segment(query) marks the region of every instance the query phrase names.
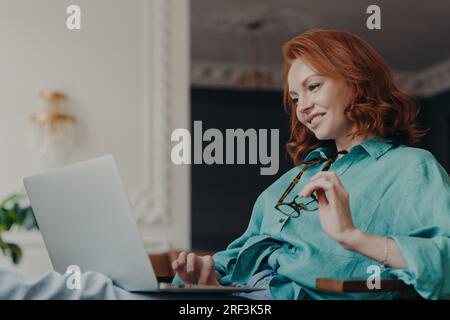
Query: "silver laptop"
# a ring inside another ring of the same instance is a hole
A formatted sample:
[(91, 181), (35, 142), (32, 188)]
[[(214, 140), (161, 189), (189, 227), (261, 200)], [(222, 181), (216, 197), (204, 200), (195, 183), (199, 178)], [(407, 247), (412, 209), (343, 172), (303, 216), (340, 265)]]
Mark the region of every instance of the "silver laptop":
[(253, 291), (262, 289), (243, 287), (220, 287), (193, 285), (181, 287), (158, 283), (157, 279), (137, 227), (127, 194), (112, 156), (109, 155), (53, 170), (49, 172), (24, 178), (24, 184), (51, 260), (55, 270), (64, 274), (70, 265), (79, 266), (82, 272), (93, 271), (102, 273), (111, 278), (116, 285), (129, 291), (140, 292), (222, 292)]

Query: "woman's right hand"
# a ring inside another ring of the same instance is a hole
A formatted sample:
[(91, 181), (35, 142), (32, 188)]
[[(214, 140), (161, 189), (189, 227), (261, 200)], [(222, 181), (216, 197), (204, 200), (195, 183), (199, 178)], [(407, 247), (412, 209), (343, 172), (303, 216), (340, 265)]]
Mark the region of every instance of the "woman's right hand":
[(192, 252), (188, 254), (184, 251), (179, 254), (177, 259), (172, 262), (172, 266), (173, 270), (177, 273), (181, 280), (186, 284), (198, 284), (205, 285), (222, 286), (219, 282), (220, 275), (214, 268), (215, 264), (213, 258), (209, 255), (203, 256), (199, 256)]

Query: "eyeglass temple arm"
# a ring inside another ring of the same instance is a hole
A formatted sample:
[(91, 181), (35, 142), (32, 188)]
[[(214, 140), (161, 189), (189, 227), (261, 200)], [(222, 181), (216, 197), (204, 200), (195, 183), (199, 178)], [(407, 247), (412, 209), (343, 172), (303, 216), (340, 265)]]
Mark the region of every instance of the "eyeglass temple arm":
[(308, 168), (313, 166), (318, 163), (320, 162), (318, 161), (313, 161), (311, 162), (306, 164), (299, 173), (294, 179), (283, 194), (277, 203), (277, 205), (278, 205), (282, 204), (287, 196), (292, 190), (298, 182), (303, 174)]

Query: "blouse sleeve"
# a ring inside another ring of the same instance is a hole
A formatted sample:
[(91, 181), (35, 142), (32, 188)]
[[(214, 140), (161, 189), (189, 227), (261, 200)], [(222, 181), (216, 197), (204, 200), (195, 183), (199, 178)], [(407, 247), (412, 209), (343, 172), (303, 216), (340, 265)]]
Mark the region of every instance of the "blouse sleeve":
[[(231, 285), (231, 278), (233, 267), (241, 248), (250, 237), (259, 234), (262, 221), (262, 217), (263, 213), (261, 208), (263, 199), (262, 201), (263, 192), (257, 199), (253, 207), (251, 218), (246, 231), (239, 237), (227, 246), (225, 250), (215, 253), (213, 257), (215, 264), (215, 270), (219, 272), (222, 276), (219, 282), (223, 285)], [(184, 283), (177, 273), (172, 281), (172, 284), (181, 285)]]
[(397, 244), (407, 264), (407, 269), (390, 269), (390, 274), (413, 286), (419, 295), (427, 299), (437, 299), (450, 298), (450, 180), (447, 173), (434, 157), (431, 159), (417, 166), (415, 172), (411, 175), (405, 188), (405, 192), (399, 204), (394, 226), (394, 234), (390, 236)]
[(264, 193), (264, 191), (257, 199), (253, 207), (251, 218), (247, 228), (245, 232), (239, 237), (231, 243), (228, 246), (225, 250), (218, 252), (213, 256), (215, 263), (215, 269), (224, 276), (220, 280), (221, 285), (229, 285), (231, 282), (231, 276), (234, 265), (241, 248), (249, 238), (260, 233), (261, 223), (262, 223), (263, 211), (262, 212), (263, 201), (262, 197)]

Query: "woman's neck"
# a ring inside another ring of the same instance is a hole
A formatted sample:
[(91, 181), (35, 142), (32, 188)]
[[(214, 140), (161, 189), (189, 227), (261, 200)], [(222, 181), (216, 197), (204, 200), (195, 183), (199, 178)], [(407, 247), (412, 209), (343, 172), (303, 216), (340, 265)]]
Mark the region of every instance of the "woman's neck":
[[(369, 134), (365, 136), (357, 136), (352, 139), (349, 137), (345, 136), (339, 139), (336, 139), (335, 142), (337, 151), (345, 150), (348, 151), (354, 146), (374, 137), (376, 135), (372, 134)], [(343, 156), (343, 154), (339, 154), (338, 157), (339, 158)]]

